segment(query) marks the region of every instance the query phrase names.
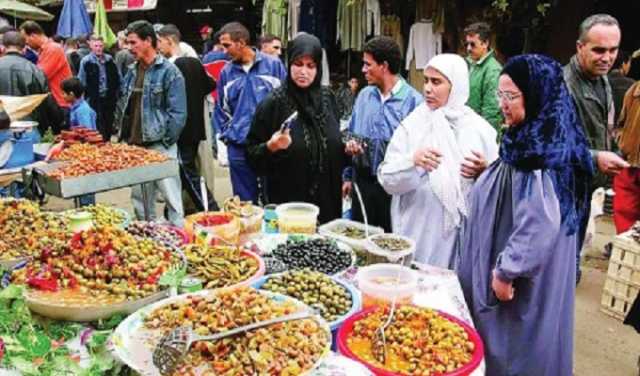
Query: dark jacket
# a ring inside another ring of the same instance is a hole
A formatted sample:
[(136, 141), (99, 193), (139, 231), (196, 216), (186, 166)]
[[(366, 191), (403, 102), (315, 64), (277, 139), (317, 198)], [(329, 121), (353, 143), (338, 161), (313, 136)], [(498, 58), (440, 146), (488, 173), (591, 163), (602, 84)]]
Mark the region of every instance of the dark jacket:
[[(20, 54), (16, 52), (9, 52), (4, 56), (0, 58), (0, 95), (17, 96), (23, 96), (48, 93), (49, 91), (46, 77), (40, 69)], [(48, 111), (51, 109), (46, 106), (52, 106), (51, 101), (45, 101), (39, 108), (25, 119), (30, 120), (38, 121), (40, 130), (45, 131), (48, 125)], [(51, 125), (55, 131), (59, 127)]]
[(204, 116), (204, 98), (215, 89), (215, 83), (212, 78), (208, 76), (202, 64), (198, 59), (190, 57), (182, 57), (175, 60), (175, 64), (184, 76), (185, 84), (187, 88), (187, 117), (185, 126), (183, 129), (178, 142), (180, 145), (187, 146), (197, 145), (198, 142), (205, 139)]
[[(84, 74), (85, 98), (91, 107), (97, 112), (99, 111), (99, 103), (101, 99), (99, 91), (99, 67), (97, 62), (91, 59), (90, 55), (82, 59), (81, 66), (84, 70)], [(120, 75), (117, 67), (113, 59), (105, 55), (105, 65), (107, 81), (107, 91), (106, 95), (103, 99), (109, 112), (114, 112), (117, 101), (120, 88)]]
[(0, 58), (0, 95), (21, 96), (48, 93), (48, 88), (47, 81), (43, 72), (36, 66), (17, 52), (10, 52)]
[[(569, 63), (564, 68), (564, 79), (573, 98), (584, 127), (585, 133), (590, 144), (591, 149), (600, 150), (611, 150), (613, 146), (612, 143), (611, 131), (613, 126), (614, 112), (611, 86), (607, 77), (605, 76), (600, 77), (595, 80), (590, 80), (580, 70), (576, 56), (574, 55)], [(594, 81), (598, 81), (597, 84), (603, 84), (606, 92), (606, 99), (603, 103), (594, 88)]]
[(609, 73), (608, 78), (611, 86), (613, 99), (614, 103), (615, 112), (615, 116), (616, 122), (620, 117), (623, 102), (625, 95), (627, 91), (635, 82), (634, 80), (628, 77), (624, 76), (620, 70), (613, 70)]

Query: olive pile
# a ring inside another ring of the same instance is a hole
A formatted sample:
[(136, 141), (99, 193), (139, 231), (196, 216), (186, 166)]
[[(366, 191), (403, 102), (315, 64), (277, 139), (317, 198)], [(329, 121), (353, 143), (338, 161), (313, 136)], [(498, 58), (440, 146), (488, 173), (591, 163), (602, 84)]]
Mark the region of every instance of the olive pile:
[(401, 251), (406, 250), (412, 246), (405, 240), (400, 238), (388, 237), (376, 237), (371, 240), (379, 247), (384, 250), (393, 252), (397, 252)]
[(128, 225), (127, 231), (133, 235), (144, 238), (151, 238), (169, 247), (178, 248), (183, 245), (184, 238), (177, 232), (172, 230), (169, 226), (162, 224), (152, 222), (136, 221)]
[(108, 206), (100, 204), (91, 205), (69, 211), (69, 213), (84, 211), (91, 213), (93, 221), (96, 226), (111, 226), (120, 227), (124, 224), (127, 219), (124, 212)]
[(181, 260), (172, 250), (150, 239), (138, 239), (123, 230), (112, 227), (97, 227), (90, 230), (74, 234), (72, 238), (61, 247), (44, 246), (40, 256), (29, 261), (25, 268), (14, 270), (12, 274), (12, 282), (19, 284), (26, 284), (37, 290), (54, 292), (69, 289), (74, 290), (86, 295), (88, 300), (95, 297), (97, 301), (108, 297), (112, 302), (140, 299), (159, 290), (158, 281), (163, 273), (180, 264)]
[(351, 296), (348, 290), (324, 274), (307, 269), (287, 272), (279, 275), (270, 277), (261, 288), (274, 292), (279, 293), (293, 297), (303, 302), (318, 311), (324, 319), (330, 322), (334, 321), (348, 312), (352, 306)]
[(284, 262), (279, 259), (274, 257), (267, 256), (262, 258), (265, 264), (265, 274), (272, 274), (279, 273), (283, 272), (287, 270), (287, 266)]
[(0, 259), (10, 260), (28, 256), (38, 257), (41, 250), (56, 241), (65, 242), (69, 236), (67, 232), (67, 222), (65, 218), (54, 213), (42, 212), (37, 204), (28, 200), (0, 199)]
[(377, 350), (383, 349), (377, 341), (381, 342), (372, 328), (379, 328), (386, 322), (388, 315), (388, 307), (384, 308), (380, 307), (369, 315), (355, 322), (352, 333), (347, 340), (347, 345), (358, 357), (371, 364), (390, 372), (412, 375), (436, 375), (453, 372), (469, 363), (472, 359), (475, 348), (474, 342), (469, 339), (469, 335), (462, 326), (448, 319), (432, 309), (410, 306), (402, 306), (396, 309), (395, 314), (389, 326), (384, 330), (386, 343), (386, 357), (381, 357)]
[(352, 257), (351, 253), (338, 247), (338, 245), (334, 242), (319, 238), (314, 239), (298, 240), (288, 239), (286, 243), (279, 244), (273, 251), (272, 255), (281, 260), (286, 264), (289, 269), (300, 269), (309, 268), (316, 271), (327, 274), (332, 275), (345, 270), (352, 264)]

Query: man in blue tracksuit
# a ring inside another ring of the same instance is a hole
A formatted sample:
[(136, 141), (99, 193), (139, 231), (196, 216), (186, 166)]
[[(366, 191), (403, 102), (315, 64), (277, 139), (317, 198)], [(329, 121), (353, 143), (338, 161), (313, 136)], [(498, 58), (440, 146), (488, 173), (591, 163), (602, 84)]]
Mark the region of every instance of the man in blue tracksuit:
[(246, 161), (245, 150), (245, 140), (251, 124), (256, 107), (271, 91), (280, 86), (286, 76), (286, 69), (280, 60), (271, 58), (249, 46), (250, 37), (247, 29), (237, 21), (225, 25), (220, 31), (220, 43), (226, 50), (232, 61), (223, 68), (217, 86), (218, 96), (214, 114), (218, 133), (228, 149), (228, 156), (233, 193), (243, 200), (250, 200), (257, 202), (258, 190), (256, 176)]

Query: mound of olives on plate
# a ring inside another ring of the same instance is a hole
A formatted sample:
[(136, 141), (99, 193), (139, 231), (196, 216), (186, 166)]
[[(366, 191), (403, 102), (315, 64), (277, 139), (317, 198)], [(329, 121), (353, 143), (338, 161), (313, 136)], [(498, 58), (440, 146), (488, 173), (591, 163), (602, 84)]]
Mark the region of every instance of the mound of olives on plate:
[(262, 287), (262, 289), (293, 297), (303, 302), (318, 311), (324, 319), (330, 322), (334, 321), (349, 311), (352, 306), (352, 300), (351, 295), (347, 289), (326, 275), (321, 273), (312, 271), (308, 269), (291, 271), (269, 277), (269, 278)]

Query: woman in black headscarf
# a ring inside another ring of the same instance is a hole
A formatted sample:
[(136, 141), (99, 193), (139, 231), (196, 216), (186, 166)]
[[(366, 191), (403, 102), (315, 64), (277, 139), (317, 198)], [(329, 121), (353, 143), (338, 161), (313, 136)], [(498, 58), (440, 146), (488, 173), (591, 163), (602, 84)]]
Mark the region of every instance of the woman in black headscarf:
[[(329, 89), (321, 87), (321, 76), (322, 48), (317, 37), (302, 32), (288, 46), (288, 75), (286, 84), (275, 90), (261, 102), (257, 108), (247, 139), (248, 162), (263, 182), (266, 203), (278, 203), (300, 201), (312, 203), (320, 207), (319, 222), (324, 223), (341, 216), (341, 199), (342, 171), (347, 160), (341, 139), (336, 101)], [(283, 130), (282, 124), (296, 111), (298, 116)]]

